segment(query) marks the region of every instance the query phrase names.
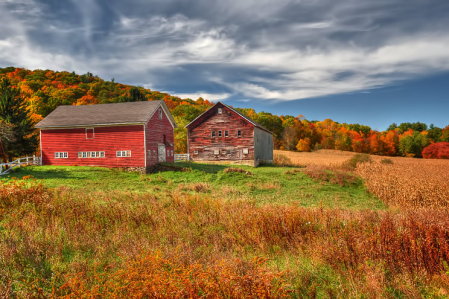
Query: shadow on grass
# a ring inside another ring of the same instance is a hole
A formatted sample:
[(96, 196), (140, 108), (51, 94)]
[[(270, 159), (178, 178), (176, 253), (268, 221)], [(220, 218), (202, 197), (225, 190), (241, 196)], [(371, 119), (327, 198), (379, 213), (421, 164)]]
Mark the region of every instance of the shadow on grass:
[(15, 177), (16, 178), (20, 179), (25, 176), (31, 176), (36, 179), (65, 179), (82, 180), (94, 177), (99, 175), (102, 176), (106, 175), (107, 171), (108, 173), (115, 173), (109, 169), (97, 167), (70, 167), (70, 168), (63, 166), (30, 166), (24, 167), (13, 169), (10, 174), (0, 177), (0, 179), (4, 179), (9, 180)]
[[(184, 168), (185, 169), (190, 169), (193, 171), (197, 170), (198, 171), (203, 171), (206, 173), (211, 173), (216, 174), (221, 171), (222, 171), (227, 168), (232, 167), (240, 167), (240, 165), (234, 165), (212, 164), (204, 164), (200, 163), (184, 162), (180, 162), (176, 163), (165, 163), (161, 164), (164, 165), (170, 168), (177, 168), (180, 170)], [(167, 169), (168, 172), (171, 169)]]

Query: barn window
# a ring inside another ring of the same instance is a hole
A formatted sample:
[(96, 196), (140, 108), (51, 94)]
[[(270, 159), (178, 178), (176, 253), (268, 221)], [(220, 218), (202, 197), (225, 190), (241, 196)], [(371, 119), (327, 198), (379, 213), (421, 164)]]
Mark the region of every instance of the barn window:
[(117, 151), (116, 154), (117, 157), (131, 157), (131, 151), (127, 150), (129, 151)]
[(151, 150), (146, 151), (148, 152), (148, 155), (151, 159), (152, 151)]
[(68, 153), (66, 152), (55, 152), (55, 158), (57, 159), (64, 158), (68, 158)]
[(218, 108), (218, 114), (222, 114), (222, 108)]
[(215, 131), (212, 131), (212, 135), (211, 135), (213, 139), (215, 136)]
[(94, 128), (86, 128), (85, 131), (86, 135), (86, 139), (94, 139)]
[(159, 119), (162, 119), (162, 109), (159, 109)]
[(228, 137), (229, 136), (228, 131), (225, 131), (224, 134), (225, 137)]
[(243, 149), (243, 154), (247, 155), (249, 152), (248, 148), (244, 148), (246, 149)]
[(105, 152), (103, 151), (91, 151), (89, 152), (78, 152), (78, 158), (104, 158), (105, 156)]
[(222, 137), (222, 131), (218, 131), (218, 137)]
[(237, 132), (237, 136), (240, 137), (242, 136), (241, 132), (239, 129)]
[(218, 150), (214, 150), (214, 155), (219, 155), (219, 150), (217, 149)]
[(157, 151), (155, 150), (153, 150), (153, 156), (156, 157), (157, 155)]
[(222, 151), (222, 155), (226, 155), (227, 151), (223, 149)]
[(194, 154), (197, 155), (198, 155), (198, 150), (194, 150)]
[(227, 155), (231, 154), (231, 150), (227, 149), (229, 150), (226, 150), (226, 153)]

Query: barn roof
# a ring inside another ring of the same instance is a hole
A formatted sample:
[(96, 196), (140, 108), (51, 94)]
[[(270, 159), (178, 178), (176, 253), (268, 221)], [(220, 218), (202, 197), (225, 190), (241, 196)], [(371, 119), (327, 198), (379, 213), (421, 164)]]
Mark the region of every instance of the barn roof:
[(233, 108), (223, 103), (219, 102), (217, 102), (217, 103), (199, 116), (187, 125), (184, 127), (187, 128), (196, 123), (207, 118), (208, 112), (212, 111), (217, 105), (220, 105), (225, 107), (232, 111), (244, 119), (252, 124), (256, 127), (265, 131), (271, 134), (274, 134), (260, 124)]
[(161, 105), (173, 126), (177, 126), (169, 110), (164, 101), (159, 100), (157, 101), (144, 101), (136, 102), (116, 103), (89, 105), (63, 105), (58, 107), (35, 126), (36, 128), (57, 127), (88, 126), (93, 125), (135, 124), (146, 123)]

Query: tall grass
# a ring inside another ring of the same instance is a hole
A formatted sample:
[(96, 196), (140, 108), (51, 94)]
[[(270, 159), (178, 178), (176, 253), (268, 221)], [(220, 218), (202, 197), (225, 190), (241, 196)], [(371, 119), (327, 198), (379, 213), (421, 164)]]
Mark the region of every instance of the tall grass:
[[(361, 294), (401, 294), (405, 295), (436, 292), (442, 289), (449, 290), (448, 268), (449, 258), (449, 214), (442, 211), (407, 211), (402, 213), (371, 211), (353, 211), (317, 208), (303, 208), (296, 205), (258, 205), (253, 201), (238, 200), (228, 201), (174, 192), (168, 197), (160, 198), (143, 194), (117, 197), (113, 194), (79, 194), (68, 189), (50, 190), (39, 184), (16, 181), (1, 185), (0, 244), (0, 296), (7, 297), (52, 296), (116, 298), (139, 294), (143, 297), (167, 297), (220, 297), (275, 298), (289, 294), (293, 296), (336, 296), (357, 297)], [(328, 277), (311, 278), (294, 264), (289, 264), (290, 256), (294, 260), (307, 258), (317, 267), (330, 267), (332, 274)], [(260, 263), (261, 259), (278, 259), (278, 264)], [(306, 289), (303, 281), (310, 281)]]

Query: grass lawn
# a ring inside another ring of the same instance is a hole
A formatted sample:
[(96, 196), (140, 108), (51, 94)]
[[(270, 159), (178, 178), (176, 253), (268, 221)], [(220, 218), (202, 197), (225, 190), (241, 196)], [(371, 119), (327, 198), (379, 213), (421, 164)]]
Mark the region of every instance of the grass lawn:
[[(76, 192), (90, 193), (95, 192), (110, 193), (148, 193), (160, 197), (169, 196), (174, 191), (186, 194), (192, 194), (196, 193), (207, 197), (228, 199), (243, 198), (260, 204), (271, 203), (294, 203), (302, 206), (313, 207), (320, 206), (332, 208), (367, 209), (384, 209), (385, 205), (374, 196), (368, 193), (361, 182), (351, 186), (343, 187), (332, 183), (315, 181), (300, 171), (293, 171), (300, 168), (268, 166), (255, 168), (247, 166), (237, 166), (252, 174), (231, 172), (226, 174), (223, 170), (233, 166), (227, 165), (215, 165), (192, 163), (176, 163), (176, 167), (184, 171), (166, 171), (144, 175), (137, 173), (99, 167), (31, 166), (18, 169), (6, 176), (0, 177), (0, 181), (7, 181), (15, 177), (20, 179), (25, 176), (31, 176), (50, 188), (67, 187)], [(172, 163), (166, 165), (173, 167)]]

